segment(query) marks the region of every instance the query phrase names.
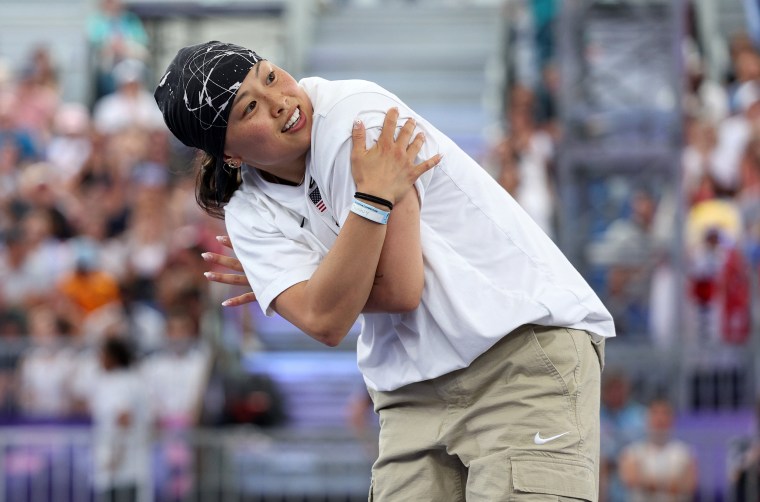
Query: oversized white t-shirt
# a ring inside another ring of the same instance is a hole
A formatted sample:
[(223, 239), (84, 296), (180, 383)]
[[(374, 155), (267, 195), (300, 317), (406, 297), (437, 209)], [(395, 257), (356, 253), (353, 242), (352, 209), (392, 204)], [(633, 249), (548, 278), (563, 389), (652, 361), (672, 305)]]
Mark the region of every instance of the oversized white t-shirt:
[(426, 136), (420, 159), (443, 153), (443, 161), (415, 183), (421, 202), (421, 237), (425, 284), (419, 308), (405, 314), (364, 314), (357, 347), (358, 363), (368, 387), (384, 391), (439, 376), (467, 366), (511, 330), (528, 323), (585, 329), (600, 337), (615, 336), (612, 318), (594, 292), (554, 244), (515, 201), (486, 171), (449, 139), (392, 94), (373, 83), (359, 80), (329, 81), (314, 77), (299, 81), (314, 105), (311, 152), (308, 156), (305, 182), (298, 188), (265, 182), (255, 169), (244, 169), (243, 182), (226, 207), (225, 219), (228, 232), (263, 311), (272, 316), (271, 302), (288, 287), (309, 279), (334, 242), (349, 213), (355, 190), (350, 164), (352, 122), (358, 117), (364, 122), (368, 147), (378, 138), (387, 109), (399, 107), (398, 128), (411, 116)]

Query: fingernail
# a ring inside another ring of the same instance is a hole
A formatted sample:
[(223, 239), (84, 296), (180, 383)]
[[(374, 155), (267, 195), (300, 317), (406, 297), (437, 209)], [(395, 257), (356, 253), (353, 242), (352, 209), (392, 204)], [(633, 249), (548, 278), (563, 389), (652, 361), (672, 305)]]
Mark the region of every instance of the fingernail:
[(226, 241), (226, 237), (224, 236), (216, 236), (216, 240), (221, 243), (224, 243)]
[(355, 119), (353, 123), (353, 126), (355, 129), (360, 127), (362, 123), (360, 119)]
[(211, 254), (207, 252), (205, 252), (201, 254), (202, 258), (207, 261), (211, 259)]
[(204, 276), (207, 278), (211, 278), (213, 274), (212, 272), (204, 272)]
[(227, 307), (225, 306), (229, 306), (231, 304), (230, 300), (226, 300), (222, 302), (221, 305)]

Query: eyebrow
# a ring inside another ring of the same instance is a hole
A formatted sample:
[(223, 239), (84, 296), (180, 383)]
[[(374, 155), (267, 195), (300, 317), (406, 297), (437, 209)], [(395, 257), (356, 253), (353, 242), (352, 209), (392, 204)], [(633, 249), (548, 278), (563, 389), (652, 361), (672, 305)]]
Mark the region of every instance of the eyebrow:
[[(243, 91), (236, 95), (233, 101), (231, 110), (237, 107), (239, 103), (243, 102), (243, 98), (248, 94), (247, 90), (243, 90)], [(252, 68), (255, 72), (256, 79), (260, 78), (259, 77), (259, 72), (261, 64), (264, 59), (256, 62)]]

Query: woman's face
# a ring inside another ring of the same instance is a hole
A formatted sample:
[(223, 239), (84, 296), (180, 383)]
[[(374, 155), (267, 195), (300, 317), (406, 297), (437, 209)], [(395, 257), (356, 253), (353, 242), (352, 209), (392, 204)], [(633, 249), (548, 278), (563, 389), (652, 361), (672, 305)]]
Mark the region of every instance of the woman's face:
[(230, 113), (225, 141), (225, 161), (241, 162), (286, 179), (299, 180), (304, 172), (306, 157), (311, 145), (312, 107), (311, 100), (290, 74), (268, 61), (260, 61), (248, 73), (237, 94)]

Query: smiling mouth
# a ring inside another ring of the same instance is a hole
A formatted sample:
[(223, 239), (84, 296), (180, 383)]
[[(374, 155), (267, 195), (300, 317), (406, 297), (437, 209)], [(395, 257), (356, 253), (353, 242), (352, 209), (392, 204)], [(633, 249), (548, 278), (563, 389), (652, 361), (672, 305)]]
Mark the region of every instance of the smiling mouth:
[(280, 132), (286, 132), (289, 130), (297, 123), (301, 116), (300, 108), (296, 107), (293, 113), (285, 125)]

